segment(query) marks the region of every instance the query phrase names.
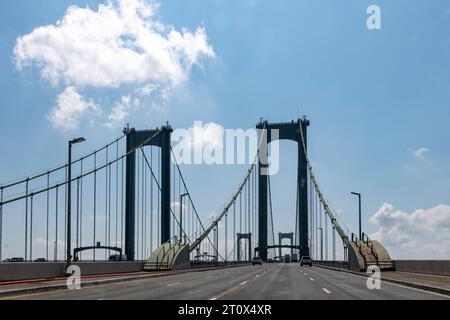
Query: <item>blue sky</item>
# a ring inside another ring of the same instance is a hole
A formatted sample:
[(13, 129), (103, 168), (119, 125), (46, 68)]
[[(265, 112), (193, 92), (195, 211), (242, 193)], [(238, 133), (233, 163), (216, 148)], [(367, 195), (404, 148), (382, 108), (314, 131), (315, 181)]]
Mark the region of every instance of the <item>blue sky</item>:
[[(80, 154), (90, 151), (120, 135), (122, 126), (127, 122), (138, 128), (158, 127), (167, 120), (176, 128), (190, 128), (195, 120), (217, 123), (226, 128), (253, 128), (260, 117), (273, 121), (289, 121), (305, 114), (312, 121), (309, 133), (310, 156), (325, 194), (351, 230), (357, 231), (356, 202), (349, 192), (356, 191), (363, 193), (363, 224), (367, 233), (376, 233), (398, 257), (415, 254), (419, 257), (450, 258), (449, 239), (437, 236), (448, 234), (450, 214), (450, 158), (448, 120), (450, 116), (450, 39), (450, 6), (448, 1), (341, 1), (189, 0), (161, 1), (154, 18), (178, 31), (185, 28), (193, 33), (201, 27), (215, 56), (205, 55), (185, 72), (187, 77), (178, 85), (171, 84), (170, 98), (152, 97), (142, 102), (144, 106), (113, 127), (106, 127), (102, 118), (81, 118), (77, 128), (67, 131), (55, 127), (49, 119), (58, 97), (69, 85), (63, 81), (56, 84), (42, 78), (38, 64), (17, 70), (14, 52), (17, 39), (40, 27), (54, 24), (64, 16), (69, 6), (90, 7), (94, 12), (102, 1), (50, 0), (31, 1), (0, 2), (0, 86), (1, 90), (0, 145), (0, 182), (9, 181), (65, 163), (65, 141), (78, 135), (84, 135), (89, 141), (76, 149)], [(245, 166), (183, 166), (199, 210), (206, 216), (223, 204), (245, 171)], [(294, 222), (295, 184), (292, 174), (296, 167), (296, 149), (292, 143), (282, 142), (282, 170), (273, 180), (275, 214), (281, 218), (276, 221), (276, 231), (288, 232)], [(126, 83), (114, 87), (84, 86), (77, 89), (84, 98), (108, 112), (142, 83)], [(382, 15), (382, 30), (367, 30), (367, 6), (379, 4)], [(418, 231), (410, 226), (421, 219), (437, 221), (430, 229)], [(407, 248), (396, 240), (402, 238), (408, 243)], [(427, 248), (420, 244), (427, 240)]]

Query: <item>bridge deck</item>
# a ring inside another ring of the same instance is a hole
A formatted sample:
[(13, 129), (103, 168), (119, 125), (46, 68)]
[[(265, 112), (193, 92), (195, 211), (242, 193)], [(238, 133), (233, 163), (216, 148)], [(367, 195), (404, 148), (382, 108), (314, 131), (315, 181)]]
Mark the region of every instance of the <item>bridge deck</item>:
[(85, 299), (89, 300), (108, 299), (169, 299), (180, 300), (191, 299), (206, 300), (210, 299), (267, 300), (285, 299), (289, 300), (312, 299), (371, 299), (449, 299), (445, 296), (383, 282), (381, 290), (367, 290), (365, 278), (337, 271), (316, 267), (311, 268), (301, 267), (297, 264), (283, 264), (264, 264), (263, 266), (230, 268), (225, 270), (214, 270), (202, 272), (195, 272), (181, 273), (165, 277), (137, 278), (133, 281), (110, 284), (107, 290), (102, 286), (94, 286), (77, 291), (61, 290), (52, 292), (13, 296), (12, 299), (33, 299), (42, 300), (65, 299)]

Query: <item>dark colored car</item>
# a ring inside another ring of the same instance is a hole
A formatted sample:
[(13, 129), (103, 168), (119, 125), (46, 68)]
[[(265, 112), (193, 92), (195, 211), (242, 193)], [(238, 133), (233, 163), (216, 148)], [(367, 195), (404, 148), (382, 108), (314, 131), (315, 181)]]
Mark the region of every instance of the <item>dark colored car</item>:
[(38, 262), (41, 263), (46, 262), (48, 261), (44, 258), (38, 258), (34, 260), (34, 262)]
[(285, 255), (284, 259), (284, 263), (291, 263), (291, 256), (287, 254), (288, 255)]
[(111, 255), (108, 260), (108, 261), (112, 262), (110, 261), (127, 261), (127, 257), (126, 255), (114, 254), (116, 255)]
[(311, 257), (307, 256), (303, 256), (301, 259), (300, 264), (301, 266), (308, 265), (312, 267), (312, 261)]
[(262, 265), (262, 261), (260, 257), (254, 257), (252, 260), (252, 264), (255, 265)]

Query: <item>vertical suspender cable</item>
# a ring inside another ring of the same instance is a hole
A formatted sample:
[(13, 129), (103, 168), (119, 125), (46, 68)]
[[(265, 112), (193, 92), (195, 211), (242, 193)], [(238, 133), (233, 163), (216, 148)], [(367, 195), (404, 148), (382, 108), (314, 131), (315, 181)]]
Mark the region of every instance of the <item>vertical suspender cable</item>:
[(25, 207), (25, 243), (24, 241), (25, 249), (25, 260), (27, 260), (28, 254), (27, 248), (28, 242), (28, 199), (29, 183), (29, 179), (27, 179), (26, 184), (26, 195), (25, 202), (26, 200)]
[(115, 205), (115, 246), (119, 248), (118, 241), (118, 207), (119, 191), (118, 193), (119, 185), (119, 141), (117, 141), (116, 144), (116, 178), (115, 197), (116, 198)]
[[(105, 167), (105, 229), (104, 238), (105, 244), (103, 245), (107, 246), (108, 244), (108, 167)], [(108, 163), (109, 157), (108, 146), (106, 149), (106, 163)], [(107, 251), (105, 249), (104, 257), (106, 261), (107, 258)]]
[[(83, 247), (83, 178), (84, 166), (83, 159), (81, 159), (80, 166), (81, 177), (80, 180), (80, 238), (79, 236), (80, 242), (79, 246)], [(79, 259), (82, 260), (82, 254), (80, 251), (80, 254)]]
[(236, 255), (236, 200), (233, 205), (233, 237), (234, 249), (234, 259), (232, 260), (236, 261), (237, 260)]
[[(46, 259), (48, 262), (49, 258), (49, 208), (50, 192), (49, 187), (50, 181), (50, 173), (48, 173), (47, 176), (47, 182), (46, 201)], [(1, 238), (0, 240), (0, 262), (2, 258), (1, 255)], [(2, 198), (3, 196), (3, 189), (2, 191)], [(0, 224), (0, 229), (1, 227), (1, 222)], [(1, 234), (1, 229), (0, 231), (0, 236)], [(1, 216), (0, 218), (1, 220)]]
[[(157, 199), (157, 241), (157, 245), (161, 244), (160, 229), (160, 212), (161, 202), (160, 204), (161, 198), (161, 192), (158, 191), (157, 194), (158, 194)], [(162, 149), (158, 148), (158, 182), (160, 185), (161, 181), (161, 150)]]
[(137, 180), (136, 182), (137, 186), (137, 190), (136, 195), (137, 193), (136, 203), (134, 204), (136, 208), (136, 214), (137, 214), (135, 223), (136, 237), (136, 248), (135, 257), (132, 257), (139, 261), (139, 255), (140, 249), (139, 242), (140, 234), (139, 229), (140, 209), (139, 202), (140, 204), (140, 154), (138, 151), (137, 156)]
[[(97, 153), (95, 153), (94, 156), (94, 188), (93, 195), (94, 193), (93, 206), (93, 213), (94, 217), (93, 228), (93, 245), (95, 248), (96, 244), (96, 218), (97, 220), (96, 213), (97, 201), (96, 197), (97, 191)], [(93, 253), (93, 260), (96, 261), (96, 251), (94, 248)]]
[[(150, 240), (150, 250), (152, 254), (153, 252), (153, 241), (154, 237), (153, 220), (153, 201), (154, 197), (153, 188), (154, 184), (153, 179), (152, 177), (150, 180)], [(150, 153), (151, 165), (153, 168), (153, 148), (150, 148)]]
[(34, 199), (33, 194), (31, 194), (30, 201), (30, 241), (30, 261), (33, 261), (33, 197)]
[(80, 212), (79, 208), (80, 202), (80, 181), (78, 177), (77, 182), (77, 186), (76, 204), (76, 246), (77, 248), (80, 247), (79, 244), (79, 220)]
[(56, 197), (55, 212), (55, 233), (54, 252), (54, 261), (56, 262), (58, 258), (58, 251), (57, 253), (58, 247), (58, 219), (59, 195), (59, 185), (56, 189), (56, 194), (55, 199)]

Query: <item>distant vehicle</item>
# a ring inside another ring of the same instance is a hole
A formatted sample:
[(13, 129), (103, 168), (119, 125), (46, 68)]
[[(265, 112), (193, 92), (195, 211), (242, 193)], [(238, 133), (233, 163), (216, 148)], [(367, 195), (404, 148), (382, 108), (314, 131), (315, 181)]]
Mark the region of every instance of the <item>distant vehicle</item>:
[(291, 263), (291, 256), (288, 254), (286, 254), (284, 258), (284, 262), (287, 263)]
[(274, 261), (277, 263), (283, 262), (281, 261), (283, 260), (279, 257), (275, 257)]
[(293, 254), (291, 260), (292, 263), (298, 263), (298, 254)]
[(312, 267), (312, 260), (310, 256), (303, 256), (301, 259), (300, 264), (301, 266), (308, 265)]
[(262, 261), (260, 257), (254, 257), (252, 260), (252, 265), (262, 265)]
[(267, 262), (270, 263), (274, 263), (275, 262), (274, 259), (270, 258), (268, 258)]
[(24, 258), (19, 257), (16, 257), (12, 258), (4, 259), (3, 262), (8, 263), (16, 262), (14, 263), (23, 262), (24, 262)]
[(111, 255), (108, 260), (109, 261), (127, 261), (127, 257), (126, 255), (114, 254), (116, 255)]
[(38, 258), (33, 261), (35, 262), (40, 262), (38, 263), (46, 262), (48, 261), (44, 258)]

